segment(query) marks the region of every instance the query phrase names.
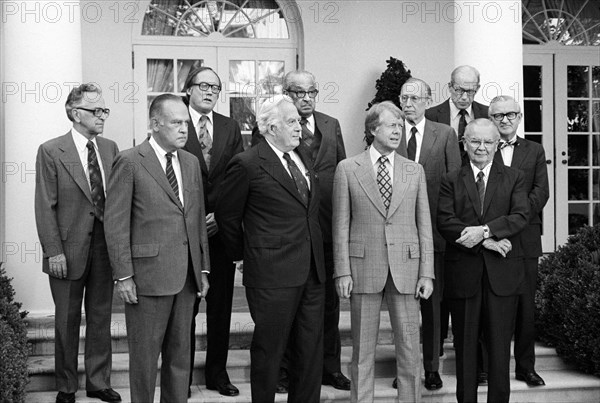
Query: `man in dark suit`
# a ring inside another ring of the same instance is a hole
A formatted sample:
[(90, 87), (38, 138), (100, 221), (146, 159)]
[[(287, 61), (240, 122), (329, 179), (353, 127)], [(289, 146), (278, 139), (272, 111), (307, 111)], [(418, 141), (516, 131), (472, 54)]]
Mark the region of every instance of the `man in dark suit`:
[(521, 234), (521, 240), (523, 244), (525, 275), (518, 303), (515, 330), (514, 354), (516, 363), (515, 371), (517, 379), (525, 382), (530, 386), (543, 386), (546, 382), (535, 372), (535, 329), (534, 325), (535, 303), (535, 294), (537, 278), (538, 258), (542, 255), (541, 234), (541, 213), (549, 197), (549, 187), (545, 153), (543, 147), (539, 144), (523, 138), (518, 138), (516, 134), (522, 117), (520, 106), (511, 96), (498, 96), (491, 101), (489, 111), (490, 117), (500, 132), (500, 151), (495, 153), (495, 161), (520, 170), (525, 180), (525, 187), (528, 194), (529, 208), (529, 222)]
[(421, 299), (421, 309), (423, 333), (423, 362), (425, 373), (425, 387), (429, 390), (436, 390), (444, 385), (439, 373), (440, 339), (440, 303), (443, 292), (443, 268), (445, 241), (437, 230), (436, 225), (437, 207), (441, 178), (447, 173), (460, 167), (461, 162), (457, 138), (453, 129), (447, 125), (430, 121), (424, 117), (425, 111), (431, 100), (431, 90), (428, 84), (422, 80), (415, 78), (410, 78), (401, 87), (400, 102), (403, 111), (406, 117), (401, 140), (397, 152), (401, 155), (417, 162), (423, 166), (426, 177), (435, 251), (434, 256), (435, 278), (432, 296), (428, 299)]
[(468, 158), (464, 149), (461, 141), (464, 135), (464, 130), (467, 124), (474, 119), (483, 118), (488, 118), (488, 107), (475, 101), (474, 98), (480, 87), (480, 75), (477, 69), (468, 65), (464, 65), (455, 68), (451, 74), (451, 79), (449, 83), (450, 98), (440, 104), (430, 108), (425, 112), (425, 116), (428, 120), (450, 125), (458, 135), (459, 144), (463, 161), (468, 162)]
[(186, 143), (189, 118), (187, 108), (179, 96), (164, 94), (154, 99), (150, 107), (151, 137), (138, 146), (120, 153), (115, 160), (109, 183), (109, 191), (106, 206), (106, 230), (109, 253), (118, 294), (124, 300), (129, 350), (129, 377), (132, 402), (146, 403), (154, 400), (158, 356), (162, 355), (161, 372), (161, 402), (186, 402), (188, 398), (190, 327), (194, 302), (197, 296), (206, 296), (208, 289), (207, 274), (210, 270), (201, 172), (197, 158), (181, 149)]
[(300, 118), (291, 98), (282, 94), (267, 99), (261, 107), (257, 118), (259, 130), (266, 140), (248, 150), (233, 157), (227, 169), (215, 214), (223, 238), (234, 261), (243, 260), (243, 277), (249, 309), (255, 325), (251, 349), (251, 380), (252, 402), (274, 402), (280, 363), (290, 337), (295, 358), (290, 361), (290, 378), (288, 402), (308, 403), (319, 402), (322, 376), (324, 288), (325, 276), (322, 236), (319, 221), (319, 188), (313, 175), (308, 169), (309, 165), (293, 150), (299, 145), (301, 132)]
[[(285, 75), (283, 82), (284, 93), (291, 97), (301, 117), (302, 137), (298, 150), (302, 153), (317, 177), (321, 201), (319, 217), (323, 236), (326, 276), (325, 288), (326, 292), (324, 323), (324, 352), (322, 385), (332, 385), (335, 389), (350, 390), (350, 381), (341, 371), (341, 344), (339, 330), (339, 298), (336, 292), (333, 277), (334, 266), (333, 261), (332, 232), (332, 197), (333, 179), (337, 164), (346, 157), (341, 128), (337, 119), (315, 110), (318, 92), (313, 74), (307, 71), (298, 70), (289, 72)], [(291, 348), (288, 348), (281, 363), (280, 378), (277, 387), (277, 393), (287, 393), (289, 381), (287, 369), (291, 358)], [(253, 146), (262, 137), (256, 129), (253, 135)]]
[(111, 358), (111, 342), (110, 325), (113, 289), (110, 266), (104, 232), (104, 209), (106, 184), (118, 147), (113, 141), (100, 137), (109, 114), (99, 88), (91, 84), (82, 84), (71, 91), (66, 102), (66, 113), (73, 126), (69, 133), (46, 142), (39, 147), (36, 164), (35, 212), (37, 228), (43, 252), (43, 271), (48, 275), (55, 307), (55, 379), (58, 392), (56, 403), (75, 403), (75, 393), (78, 388), (77, 364), (82, 300), (85, 308), (86, 320), (85, 366), (87, 396), (99, 398), (104, 401), (116, 402), (122, 399), (110, 386)]
[(509, 364), (510, 360), (510, 346), (519, 288), (523, 279), (523, 254), (520, 236), (528, 221), (528, 206), (524, 180), (520, 172), (493, 161), (495, 152), (500, 136), (495, 125), (489, 119), (477, 119), (468, 125), (465, 131), (465, 146), (470, 160), (469, 164), (447, 174), (441, 183), (438, 210), (438, 230), (446, 240), (444, 298), (448, 299), (452, 315), (456, 351), (457, 397), (459, 403), (477, 401), (477, 345), (480, 331), (482, 327), (489, 356), (489, 375), (488, 402), (508, 402), (510, 395)]
[[(229, 346), (230, 325), (235, 275), (235, 266), (226, 253), (227, 247), (221, 238), (214, 216), (215, 206), (226, 166), (234, 155), (243, 151), (243, 142), (239, 126), (236, 121), (213, 111), (221, 89), (221, 81), (217, 74), (209, 67), (201, 67), (191, 71), (187, 78), (184, 86), (190, 119), (188, 139), (184, 149), (195, 155), (199, 159), (202, 175), (211, 265), (212, 270), (209, 276), (211, 291), (206, 297), (207, 342), (205, 372), (206, 388), (212, 390), (218, 390), (220, 394), (227, 396), (236, 396), (240, 391), (231, 383), (226, 368)], [(196, 317), (200, 302), (199, 298), (194, 305), (194, 317), (191, 323), (191, 355), (190, 386), (194, 367)]]

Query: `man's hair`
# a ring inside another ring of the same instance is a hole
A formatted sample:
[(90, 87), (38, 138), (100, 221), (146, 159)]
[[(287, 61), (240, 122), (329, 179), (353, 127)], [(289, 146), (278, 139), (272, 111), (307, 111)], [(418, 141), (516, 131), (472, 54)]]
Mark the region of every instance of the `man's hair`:
[(305, 70), (295, 70), (289, 72), (284, 76), (283, 83), (283, 87), (284, 91), (287, 91), (290, 87), (291, 84), (295, 82), (295, 78), (299, 76), (308, 76), (314, 84), (316, 82), (315, 78), (313, 74)]
[(371, 106), (367, 113), (365, 120), (365, 140), (368, 146), (371, 145), (374, 139), (374, 135), (372, 133), (377, 127), (380, 123), (380, 115), (386, 110), (392, 113), (396, 118), (404, 119), (405, 117), (404, 113), (391, 101), (382, 101), (384, 102), (377, 103)]
[(451, 83), (455, 83), (456, 76), (462, 73), (469, 72), (475, 74), (476, 78), (476, 83), (479, 84), (480, 82), (480, 74), (478, 70), (474, 67), (469, 65), (462, 65), (457, 67), (452, 71), (451, 76)]
[(288, 95), (278, 94), (265, 100), (260, 107), (256, 118), (259, 131), (264, 137), (271, 126), (276, 124), (280, 121), (279, 112), (281, 103), (288, 102), (293, 106), (293, 101)]
[(190, 99), (188, 94), (187, 96), (187, 90), (191, 87), (196, 76), (200, 73), (204, 71), (210, 71), (214, 73), (218, 79), (219, 85), (222, 89), (222, 83), (220, 78), (218, 74), (211, 68), (207, 66), (201, 66), (203, 67), (198, 67), (192, 70), (191, 70), (186, 79), (183, 87), (182, 92), (186, 93), (186, 98)]
[(473, 120), (467, 124), (464, 134), (465, 138), (471, 138), (474, 133), (476, 129), (481, 129), (492, 128), (495, 133), (495, 138), (496, 140), (500, 138), (500, 134), (497, 127), (490, 119), (484, 118), (479, 118)]
[(152, 102), (150, 107), (149, 114), (150, 119), (154, 118), (158, 115), (162, 113), (163, 107), (164, 104), (171, 101), (174, 102), (183, 102), (180, 96), (168, 93), (166, 94), (162, 94), (156, 97)]
[(428, 98), (431, 98), (432, 93), (431, 90), (430, 86), (423, 80), (418, 78), (412, 77), (408, 78), (402, 86), (402, 88), (403, 88), (408, 85), (415, 84), (419, 83), (420, 84), (425, 88), (426, 94)]
[(492, 117), (491, 116), (491, 111), (490, 113), (491, 107), (492, 105), (499, 102), (513, 101), (517, 106), (518, 110), (517, 112), (521, 114), (521, 110), (520, 106), (513, 97), (506, 95), (500, 95), (493, 98), (490, 103), (488, 111), (488, 116)]
[(76, 109), (76, 106), (80, 105), (84, 98), (86, 93), (96, 93), (97, 95), (93, 98), (88, 99), (94, 99), (100, 96), (102, 93), (101, 89), (93, 83), (86, 83), (73, 88), (69, 94), (66, 101), (65, 106), (67, 116), (70, 121), (73, 121), (72, 112), (73, 109)]

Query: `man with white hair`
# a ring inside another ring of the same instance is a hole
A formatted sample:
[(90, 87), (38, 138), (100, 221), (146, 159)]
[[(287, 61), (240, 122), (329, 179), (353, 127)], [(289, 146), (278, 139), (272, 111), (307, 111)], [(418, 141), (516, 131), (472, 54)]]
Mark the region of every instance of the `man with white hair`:
[(279, 366), (289, 337), (295, 359), (289, 365), (290, 380), (288, 402), (308, 403), (320, 401), (323, 352), (323, 318), (325, 295), (324, 289), (325, 275), (322, 234), (319, 222), (319, 190), (309, 166), (294, 149), (299, 146), (302, 130), (299, 114), (291, 98), (283, 94), (265, 100), (257, 116), (259, 130), (266, 140), (233, 158), (227, 168), (215, 214), (225, 244), (229, 245), (230, 256), (233, 261), (243, 260), (243, 280), (249, 307), (255, 326), (251, 348), (251, 380), (252, 402), (274, 402)]

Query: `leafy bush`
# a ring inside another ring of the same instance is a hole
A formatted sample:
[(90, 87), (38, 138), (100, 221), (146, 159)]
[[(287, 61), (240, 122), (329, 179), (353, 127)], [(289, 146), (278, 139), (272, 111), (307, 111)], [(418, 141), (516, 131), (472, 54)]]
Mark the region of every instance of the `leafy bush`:
[(592, 227), (585, 226), (572, 236), (565, 245), (558, 248), (556, 252), (542, 259), (538, 273), (538, 287), (536, 295), (537, 314), (536, 319), (536, 327), (538, 331), (538, 337), (549, 345), (555, 347), (558, 354), (584, 372), (600, 376), (600, 225)]
[(25, 387), (28, 381), (27, 363), (28, 351), (26, 323), (23, 321), (28, 312), (20, 312), (21, 304), (14, 302), (14, 290), (11, 284), (11, 279), (7, 277), (3, 267), (0, 262), (0, 402), (25, 402)]
[(382, 73), (380, 77), (376, 82), (376, 89), (377, 91), (375, 97), (368, 105), (368, 110), (373, 104), (385, 101), (391, 101), (400, 108), (399, 97), (402, 85), (411, 77), (411, 73), (403, 62), (391, 56), (386, 62), (387, 66), (386, 70)]

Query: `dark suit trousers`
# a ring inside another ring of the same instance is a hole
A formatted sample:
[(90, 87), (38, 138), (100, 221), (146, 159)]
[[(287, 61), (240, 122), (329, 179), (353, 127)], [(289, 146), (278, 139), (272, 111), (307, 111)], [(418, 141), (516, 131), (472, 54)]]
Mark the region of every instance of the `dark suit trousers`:
[(321, 380), (322, 376), (323, 343), (324, 285), (318, 282), (315, 268), (311, 268), (309, 277), (303, 286), (271, 289), (246, 287), (246, 294), (251, 315), (255, 325), (251, 348), (251, 385), (252, 401), (256, 403), (265, 403), (274, 402), (281, 360), (289, 340), (293, 347), (289, 365), (289, 386), (288, 403), (316, 403), (320, 401)]
[[(323, 374), (329, 374), (341, 372), (341, 345), (339, 328), (340, 302), (335, 287), (335, 281), (333, 278), (334, 269), (333, 254), (333, 247), (332, 243), (324, 243), (324, 251), (326, 275), (325, 294), (324, 327), (324, 346), (323, 369)], [(280, 367), (288, 370), (290, 358), (292, 353), (292, 346), (289, 342)]]
[(477, 362), (480, 327), (483, 327), (487, 349), (489, 354), (488, 391), (487, 401), (495, 403), (509, 402), (510, 392), (509, 366), (510, 360), (510, 346), (516, 307), (517, 295), (503, 297), (495, 295), (490, 288), (486, 271), (485, 270), (481, 287), (473, 297), (464, 299), (449, 299), (453, 323), (456, 351), (456, 362), (457, 384), (456, 396), (459, 403), (469, 403), (477, 401)]
[(423, 362), (424, 370), (430, 372), (439, 371), (440, 335), (440, 320), (441, 318), (440, 305), (441, 298), (443, 294), (443, 278), (444, 252), (435, 252), (434, 257), (434, 270), (435, 276), (433, 292), (429, 299), (421, 299), (420, 304), (422, 319), (423, 343)]
[(535, 370), (535, 327), (534, 323), (535, 305), (535, 295), (537, 279), (538, 261), (538, 257), (533, 258), (524, 258), (525, 274), (522, 286), (522, 292), (518, 297), (517, 312), (516, 316), (514, 354), (516, 363), (515, 372), (524, 373)]
[[(229, 346), (230, 327), (235, 273), (235, 266), (226, 253), (226, 247), (218, 233), (209, 239), (209, 248), (211, 267), (211, 272), (208, 276), (210, 286), (210, 290), (206, 298), (207, 354), (206, 352), (205, 375), (206, 386), (214, 386), (221, 382), (230, 382), (226, 368)], [(194, 365), (196, 318), (199, 309), (200, 297), (195, 301), (191, 329), (191, 361), (190, 382), (191, 386)]]
[(77, 367), (82, 300), (84, 304), (86, 328), (85, 353), (86, 390), (93, 391), (110, 388), (110, 377), (112, 361), (111, 338), (110, 330), (113, 289), (112, 276), (102, 222), (95, 220), (86, 268), (82, 277), (77, 280), (68, 280), (49, 277), (50, 286), (55, 306), (55, 377), (57, 390), (68, 393), (75, 393), (78, 388)]
[(182, 403), (187, 402), (188, 395), (190, 334), (189, 329), (197, 288), (193, 280), (193, 274), (189, 272), (184, 287), (178, 294), (166, 296), (138, 296), (138, 304), (125, 304), (125, 312), (128, 335), (130, 370), (129, 378), (132, 403), (145, 403), (154, 401), (158, 358), (162, 355), (160, 384), (161, 390), (160, 402), (165, 403)]

